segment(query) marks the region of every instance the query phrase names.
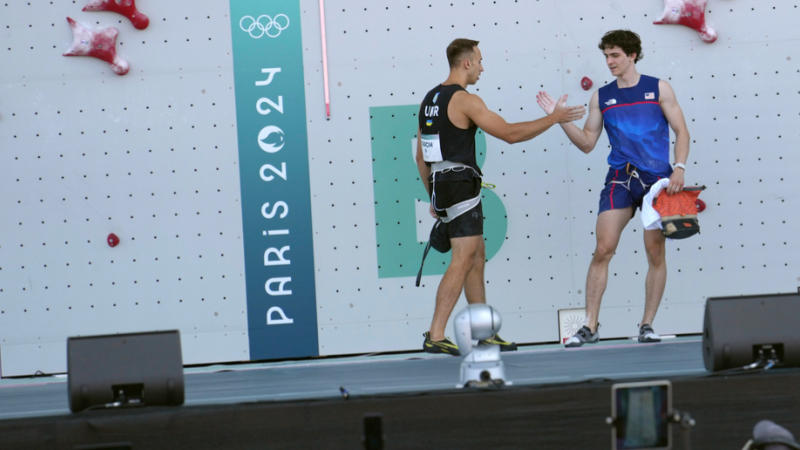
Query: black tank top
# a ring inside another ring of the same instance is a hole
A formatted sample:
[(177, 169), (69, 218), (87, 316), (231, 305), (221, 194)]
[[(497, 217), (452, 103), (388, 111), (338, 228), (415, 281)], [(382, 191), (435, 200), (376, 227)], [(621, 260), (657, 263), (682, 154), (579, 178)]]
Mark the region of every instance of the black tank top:
[(481, 173), (476, 161), (475, 146), (475, 136), (478, 127), (473, 124), (467, 129), (458, 128), (450, 121), (447, 112), (449, 103), (454, 93), (465, 89), (458, 85), (440, 85), (428, 92), (421, 104), (418, 116), (420, 129), (422, 134), (431, 135), (438, 134), (443, 158), (448, 161), (466, 164)]

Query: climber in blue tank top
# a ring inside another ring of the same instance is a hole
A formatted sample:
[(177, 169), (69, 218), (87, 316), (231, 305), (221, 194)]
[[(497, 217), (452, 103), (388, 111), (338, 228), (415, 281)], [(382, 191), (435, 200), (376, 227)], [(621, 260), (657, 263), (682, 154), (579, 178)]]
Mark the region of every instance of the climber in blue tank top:
[[(667, 193), (674, 194), (682, 190), (689, 149), (689, 135), (683, 114), (671, 86), (665, 80), (639, 74), (635, 65), (642, 57), (641, 40), (637, 34), (628, 30), (615, 30), (604, 34), (599, 45), (611, 73), (616, 79), (594, 93), (589, 104), (589, 114), (582, 130), (570, 122), (560, 124), (569, 139), (582, 151), (587, 154), (594, 149), (604, 127), (611, 147), (607, 160), (609, 167), (600, 197), (595, 235), (596, 244), (587, 275), (585, 299), (586, 303), (585, 325), (564, 343), (568, 348), (599, 341), (599, 313), (602, 297), (608, 281), (609, 263), (616, 250), (622, 231), (641, 205), (644, 196), (655, 182), (662, 178), (669, 178)], [(645, 282), (645, 307), (639, 327), (638, 342), (659, 342), (661, 337), (653, 330), (652, 325), (666, 285), (665, 239), (660, 230), (645, 230), (643, 234), (648, 266)], [(546, 112), (552, 111), (561, 100), (555, 101), (545, 92), (540, 92), (536, 100)], [(669, 127), (675, 133), (674, 164), (670, 166), (669, 143)]]
[(668, 177), (672, 171), (669, 161), (669, 134), (668, 123), (659, 103), (659, 79), (641, 74), (639, 80), (635, 86), (624, 88), (618, 87), (618, 83), (614, 81), (599, 89), (599, 106), (602, 113), (604, 126), (612, 149), (607, 160), (611, 169), (624, 169), (628, 163), (642, 170), (663, 177)]

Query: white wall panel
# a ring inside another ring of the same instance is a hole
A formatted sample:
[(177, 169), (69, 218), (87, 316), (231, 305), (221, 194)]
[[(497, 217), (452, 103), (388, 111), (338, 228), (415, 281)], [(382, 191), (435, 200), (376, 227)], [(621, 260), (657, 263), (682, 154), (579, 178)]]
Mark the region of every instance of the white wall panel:
[[(139, 1), (138, 7), (151, 17), (148, 29), (136, 30), (122, 15), (82, 12), (80, 2), (67, 3), (11, 1), (1, 5), (4, 61), (8, 61), (2, 75), (0, 133), (2, 166), (2, 241), (0, 245), (0, 341), (4, 375), (65, 370), (66, 336), (179, 328), (183, 335), (185, 364), (247, 359), (238, 174), (227, 5), (208, 2), (191, 7)], [(92, 27), (116, 26), (120, 31), (117, 50), (132, 66), (125, 77), (112, 73), (107, 64), (93, 58), (61, 56), (73, 40), (65, 16)], [(105, 242), (109, 232), (117, 234), (122, 242), (112, 249)]]
[[(377, 203), (391, 200), (377, 197), (372, 142), (370, 108), (418, 105), (427, 90), (447, 76), (444, 48), (455, 36), (480, 39), (486, 70), (473, 90), (511, 122), (541, 117), (535, 98), (537, 90), (569, 94), (570, 103), (587, 103), (592, 93), (581, 90), (580, 78), (590, 76), (596, 88), (611, 80), (596, 42), (610, 28), (632, 28), (642, 36), (645, 57), (638, 70), (670, 80), (681, 104), (693, 139), (686, 182), (708, 185), (701, 197), (709, 207), (700, 215), (701, 235), (668, 243), (668, 285), (655, 327), (661, 333), (691, 333), (700, 331), (704, 299), (709, 296), (794, 291), (800, 278), (796, 239), (798, 199), (796, 178), (800, 89), (798, 1), (710, 0), (705, 19), (719, 32), (719, 41), (707, 45), (688, 27), (652, 24), (662, 13), (663, 1), (370, 1), (326, 2), (331, 117), (325, 115), (318, 1), (301, 0), (320, 355), (417, 349), (429, 324), (440, 274), (426, 275), (417, 289), (413, 277), (379, 277)], [(172, 328), (181, 329), (186, 364), (248, 359), (240, 191), (228, 2), (136, 2), (152, 21), (146, 30), (137, 30), (116, 14), (81, 12), (82, 2), (9, 1), (0, 4), (0, 48), (5, 64), (0, 76), (0, 245), (0, 354), (4, 375), (64, 370), (65, 338), (70, 335)], [(509, 145), (488, 136), (484, 173), (507, 212), (507, 230), (503, 245), (486, 265), (487, 299), (504, 314), (503, 336), (523, 343), (558, 340), (558, 309), (583, 307), (584, 280), (594, 242), (594, 223), (609, 143), (603, 134), (594, 152), (585, 156), (555, 127), (531, 142)], [(603, 337), (632, 335), (641, 315), (646, 265), (638, 215), (626, 230), (611, 269), (600, 319)], [(72, 40), (66, 15), (93, 27), (119, 27), (118, 52), (132, 64), (129, 74), (120, 77), (97, 59), (61, 56)], [(410, 144), (417, 130), (412, 127), (397, 134), (397, 142), (408, 142), (401, 183), (417, 183)], [(417, 270), (421, 250), (406, 261), (392, 261)], [(396, 217), (424, 228), (427, 217)], [(113, 249), (104, 240), (111, 231), (122, 239)]]
[[(447, 76), (444, 48), (455, 36), (480, 39), (486, 70), (473, 90), (510, 121), (540, 117), (534, 93), (543, 87), (552, 94), (568, 93), (572, 102), (587, 103), (591, 93), (580, 89), (580, 78), (590, 76), (596, 88), (611, 80), (597, 44), (602, 33), (612, 28), (632, 28), (642, 35), (645, 58), (639, 65), (640, 71), (670, 80), (681, 102), (693, 138), (687, 182), (708, 185), (702, 196), (709, 208), (701, 214), (702, 234), (686, 241), (668, 242), (669, 281), (656, 326), (665, 333), (699, 332), (705, 297), (794, 290), (797, 284), (797, 260), (791, 252), (792, 204), (798, 199), (784, 183), (791, 183), (789, 150), (799, 140), (790, 123), (797, 115), (797, 63), (791, 57), (799, 36), (790, 24), (798, 10), (793, 2), (710, 2), (706, 18), (721, 36), (715, 44), (702, 43), (695, 31), (679, 26), (652, 24), (663, 12), (663, 2), (461, 2), (329, 4), (327, 37), (331, 70), (332, 118), (324, 121), (320, 72), (312, 67), (320, 58), (311, 51), (306, 80), (314, 79), (307, 97), (312, 144), (312, 191), (315, 196), (315, 231), (341, 245), (316, 245), (322, 353), (346, 353), (418, 347), (421, 332), (428, 327), (439, 276), (423, 277), (424, 288), (413, 288), (413, 278), (379, 279), (377, 292), (374, 287), (375, 254), (370, 251), (375, 234), (343, 221), (330, 204), (350, 208), (375, 202), (371, 191), (351, 188), (371, 180), (362, 178), (369, 169), (368, 136), (364, 116), (370, 107), (418, 104), (425, 91)], [(558, 308), (582, 307), (585, 275), (594, 245), (594, 224), (609, 145), (604, 135), (591, 155), (581, 154), (557, 128), (530, 142), (512, 146), (487, 137), (486, 181), (494, 183), (508, 213), (508, 232), (502, 249), (487, 263), (487, 297), (505, 315), (504, 335), (521, 341), (556, 340)], [(627, 229), (612, 265), (601, 317), (604, 337), (632, 335), (641, 316), (646, 265), (638, 215)], [(379, 333), (373, 330), (380, 315), (396, 318), (394, 328), (385, 323)], [(361, 291), (335, 289), (348, 279)], [(349, 186), (331, 181), (344, 169)], [(370, 335), (370, 349), (355, 344)], [(374, 216), (362, 209), (364, 221)], [(306, 31), (309, 42), (319, 36)], [(341, 264), (356, 257), (359, 264)], [(347, 137), (332, 141), (333, 134)]]

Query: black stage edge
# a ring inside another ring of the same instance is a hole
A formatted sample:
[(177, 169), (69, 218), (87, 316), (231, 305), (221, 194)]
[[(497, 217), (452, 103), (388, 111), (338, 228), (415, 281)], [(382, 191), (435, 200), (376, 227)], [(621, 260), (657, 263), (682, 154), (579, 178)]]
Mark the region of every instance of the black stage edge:
[[(242, 403), (216, 406), (145, 407), (122, 410), (96, 410), (70, 415), (5, 420), (0, 422), (0, 449), (362, 449), (363, 421), (366, 414), (381, 413), (385, 449), (610, 449), (610, 430), (604, 420), (610, 412), (610, 390), (613, 380), (604, 379), (575, 384), (511, 386), (495, 391), (454, 390), (308, 401)], [(672, 378), (674, 408), (690, 413), (698, 422), (690, 434), (692, 449), (740, 449), (750, 436), (754, 423), (767, 417), (798, 434), (800, 430), (800, 369), (784, 368), (756, 373)], [(673, 426), (673, 449), (686, 448), (679, 427)]]

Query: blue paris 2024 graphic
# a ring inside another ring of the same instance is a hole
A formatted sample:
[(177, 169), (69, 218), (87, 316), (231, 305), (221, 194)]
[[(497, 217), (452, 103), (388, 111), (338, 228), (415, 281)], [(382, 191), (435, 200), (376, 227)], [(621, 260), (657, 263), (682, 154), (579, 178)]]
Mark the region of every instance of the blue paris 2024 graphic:
[(230, 0), (241, 192), (250, 359), (274, 359), (319, 355), (309, 181), (308, 155), (299, 0)]

